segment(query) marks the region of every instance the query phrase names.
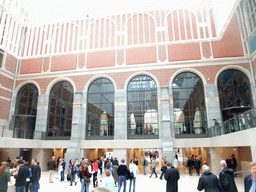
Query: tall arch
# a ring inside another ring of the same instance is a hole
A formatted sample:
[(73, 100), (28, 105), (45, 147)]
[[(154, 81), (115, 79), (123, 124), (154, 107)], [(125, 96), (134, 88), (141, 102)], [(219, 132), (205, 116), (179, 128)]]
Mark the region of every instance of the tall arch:
[(142, 138), (146, 139), (159, 138), (158, 110), (157, 83), (149, 76), (145, 75), (137, 75), (131, 79), (127, 87), (127, 129), (128, 135), (127, 133), (128, 138), (133, 139), (142, 139)]
[(235, 69), (228, 69), (226, 70), (221, 72), (218, 77), (217, 82), (219, 98), (223, 121), (230, 119), (239, 114), (249, 110), (253, 108), (253, 101), (250, 87), (251, 87), (249, 79), (242, 71)]
[(15, 114), (14, 119), (14, 137), (17, 138), (21, 138), (32, 139), (33, 137), (34, 132), (36, 123), (37, 107), (38, 101), (38, 91), (37, 87), (33, 84), (29, 83), (20, 88), (16, 98)]
[(74, 89), (71, 83), (67, 81), (58, 81), (52, 88), (50, 92), (49, 104), (48, 119), (48, 137), (67, 137), (71, 136), (72, 122), (73, 103), (74, 93)]
[(114, 102), (115, 96), (115, 89), (114, 85), (111, 80), (110, 80), (106, 78), (98, 78), (93, 81), (90, 85), (87, 92), (87, 110), (86, 133), (86, 138), (89, 139), (109, 139), (113, 138), (114, 134), (114, 126), (115, 106)]
[(206, 133), (207, 124), (206, 109), (205, 103), (204, 86), (202, 79), (194, 73), (190, 72), (182, 72), (175, 77), (172, 83), (173, 98), (174, 112), (174, 119), (175, 133), (176, 135), (187, 134), (202, 134)]

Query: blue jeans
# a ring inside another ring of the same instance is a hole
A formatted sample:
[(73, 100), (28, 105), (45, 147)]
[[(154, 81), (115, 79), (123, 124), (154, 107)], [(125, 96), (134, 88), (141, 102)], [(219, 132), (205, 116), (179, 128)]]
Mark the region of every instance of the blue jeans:
[(167, 167), (162, 167), (162, 173), (160, 177), (161, 180), (164, 175), (167, 169)]
[(25, 190), (25, 186), (16, 186), (15, 189), (16, 192), (24, 192)]
[(93, 186), (96, 187), (97, 173), (96, 171), (94, 174), (93, 172)]
[(89, 184), (84, 184), (84, 179), (81, 179), (81, 192), (89, 192), (89, 185), (91, 184), (87, 183)]
[(30, 187), (30, 192), (38, 192), (39, 187), (39, 183), (37, 181), (36, 183), (32, 183), (32, 185)]
[(61, 175), (60, 173), (61, 177), (61, 180), (59, 181), (64, 181), (64, 172), (66, 171), (61, 171)]
[(131, 191), (132, 181), (133, 183), (133, 192), (135, 192), (135, 189), (136, 177), (132, 177), (134, 178), (130, 180), (130, 185), (129, 192), (131, 192)]
[(124, 184), (124, 190), (122, 191), (126, 192), (126, 177), (124, 176), (119, 176), (119, 183), (118, 192), (120, 192), (122, 185), (123, 182)]
[(152, 169), (151, 176), (150, 176), (151, 178), (153, 174), (155, 174), (157, 178), (157, 175), (155, 171), (155, 167), (153, 168)]
[(76, 181), (75, 180), (75, 174), (71, 174), (70, 184), (72, 185), (72, 182)]

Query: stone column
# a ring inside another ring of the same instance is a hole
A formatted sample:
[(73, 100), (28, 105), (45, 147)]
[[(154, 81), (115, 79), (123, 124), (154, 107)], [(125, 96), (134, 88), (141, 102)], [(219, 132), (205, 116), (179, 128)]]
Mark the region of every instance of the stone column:
[(49, 95), (47, 94), (41, 94), (40, 96), (39, 94), (38, 101), (37, 110), (36, 123), (34, 137), (34, 139), (43, 140), (44, 140), (46, 135), (47, 135), (48, 117), (49, 101)]
[(214, 126), (213, 118), (214, 119), (216, 119), (221, 125), (222, 120), (222, 116), (221, 113), (219, 100), (218, 89), (216, 84), (207, 84), (204, 86), (205, 98), (206, 107), (207, 117), (208, 127), (210, 127)]
[(114, 140), (127, 140), (127, 97), (126, 90), (122, 89), (124, 90), (116, 90), (115, 93), (115, 119), (114, 136)]
[[(53, 149), (43, 149), (39, 148), (37, 149), (33, 149), (32, 152), (32, 159), (37, 159), (38, 162), (40, 162), (40, 166), (42, 171), (47, 171), (47, 165), (48, 161), (52, 158), (52, 155)], [(66, 161), (67, 163), (67, 158)]]
[(174, 154), (173, 145), (174, 133), (173, 114), (173, 109), (171, 108), (170, 99), (170, 91), (169, 87), (162, 87), (158, 89), (158, 96), (160, 100), (159, 105), (159, 121), (160, 131), (159, 129), (160, 135), (159, 134), (161, 140), (162, 138), (163, 146), (162, 156), (166, 156), (167, 160), (168, 161), (172, 162)]
[(129, 164), (128, 159), (128, 149), (115, 149), (113, 150), (114, 154), (114, 158), (117, 157), (119, 164), (121, 163), (121, 159), (125, 159), (125, 163), (128, 167)]
[(213, 147), (211, 148), (209, 148), (209, 157), (208, 161), (209, 160), (208, 164), (210, 168), (210, 172), (212, 172), (214, 174), (219, 175), (220, 171), (220, 167), (219, 165), (221, 158), (222, 160), (221, 153), (221, 148), (217, 148)]
[(83, 92), (75, 92), (74, 95), (73, 109), (72, 120), (72, 126), (71, 137), (69, 145), (67, 151), (65, 155), (65, 159), (72, 159), (74, 160), (76, 158), (81, 159), (81, 158), (83, 154), (80, 143), (82, 139), (85, 139), (85, 118), (86, 118), (84, 114), (85, 110), (84, 103), (84, 96)]
[(250, 146), (251, 148), (252, 162), (256, 162), (256, 145), (252, 145), (254, 146)]

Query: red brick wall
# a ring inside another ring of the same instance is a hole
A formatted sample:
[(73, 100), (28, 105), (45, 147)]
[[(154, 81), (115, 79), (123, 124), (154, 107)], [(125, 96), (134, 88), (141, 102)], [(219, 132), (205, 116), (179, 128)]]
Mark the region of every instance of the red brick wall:
[(187, 44), (177, 44), (169, 45), (168, 47), (169, 61), (178, 61), (193, 60), (197, 60), (201, 59), (200, 50), (200, 48), (199, 43), (191, 43)]
[(77, 55), (75, 54), (71, 55), (67, 55), (55, 56), (52, 57), (51, 66), (51, 71), (57, 71), (72, 70), (76, 69), (77, 65)]
[(115, 51), (113, 50), (111, 51), (106, 51), (92, 52), (88, 52), (87, 55), (87, 68), (91, 68), (106, 67), (115, 66)]
[(16, 65), (17, 59), (11, 55), (7, 54), (7, 56), (5, 64), (5, 69), (14, 74), (15, 74), (16, 70), (15, 72), (16, 68)]
[(157, 61), (156, 54), (156, 47), (146, 47), (142, 48), (142, 47), (140, 48), (134, 48), (126, 49), (126, 63), (127, 65), (134, 64), (154, 63), (158, 62)]
[(212, 43), (214, 58), (236, 57), (242, 56), (244, 55), (243, 50), (240, 33), (238, 23), (236, 14), (234, 14), (234, 15), (228, 26), (228, 27), (221, 40), (222, 41), (213, 41)]
[(42, 68), (42, 63), (43, 59), (42, 58), (38, 58), (36, 59), (32, 59), (22, 60), (21, 63), (20, 74), (38, 73), (40, 73)]
[(11, 102), (7, 100), (0, 98), (0, 108), (1, 106), (0, 115), (0, 119), (8, 120), (9, 118), (10, 106)]

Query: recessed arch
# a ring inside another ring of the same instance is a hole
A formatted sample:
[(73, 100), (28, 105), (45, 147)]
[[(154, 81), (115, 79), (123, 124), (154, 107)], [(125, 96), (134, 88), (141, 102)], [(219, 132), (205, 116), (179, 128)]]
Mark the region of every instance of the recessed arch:
[(137, 72), (133, 74), (128, 77), (125, 83), (124, 88), (125, 89), (127, 89), (129, 82), (136, 76), (142, 75), (146, 75), (152, 78), (155, 82), (157, 86), (158, 87), (159, 87), (159, 83), (156, 77), (152, 74), (148, 72)]
[(28, 80), (26, 81), (25, 81), (19, 84), (15, 89), (15, 90), (14, 94), (17, 95), (19, 91), (24, 85), (29, 84), (33, 84), (37, 87), (39, 96), (41, 93), (41, 89), (39, 83), (34, 80)]
[(74, 82), (71, 78), (67, 77), (59, 77), (61, 78), (57, 78), (51, 81), (47, 87), (46, 94), (50, 94), (50, 92), (53, 86), (57, 83), (61, 81), (67, 81), (72, 84), (74, 92), (76, 92), (77, 88), (76, 90), (76, 86)]
[(100, 78), (104, 78), (109, 79), (113, 84), (116, 91), (117, 89), (116, 84), (113, 78), (107, 75), (103, 74), (99, 75), (97, 75), (92, 77), (86, 84), (85, 89), (84, 87), (84, 92), (87, 92), (89, 87), (94, 80), (95, 82), (95, 80)]

